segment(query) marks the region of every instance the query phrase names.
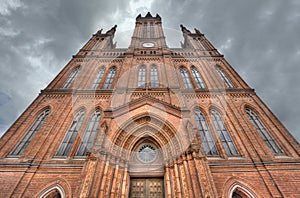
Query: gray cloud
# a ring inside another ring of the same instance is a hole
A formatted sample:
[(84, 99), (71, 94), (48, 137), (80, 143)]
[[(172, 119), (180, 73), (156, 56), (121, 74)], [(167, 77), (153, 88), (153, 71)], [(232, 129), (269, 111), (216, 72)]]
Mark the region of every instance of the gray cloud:
[[(102, 28), (106, 30), (118, 23), (118, 31), (126, 30), (134, 27), (135, 16), (140, 12), (145, 15), (148, 10), (154, 14), (159, 13), (162, 17), (164, 27), (179, 30), (179, 24), (183, 24), (191, 29), (195, 27), (200, 29), (244, 79), (251, 87), (255, 88), (257, 93), (296, 138), (300, 141), (300, 133), (297, 123), (300, 119), (300, 109), (297, 104), (300, 99), (300, 80), (299, 76), (300, 44), (300, 4), (298, 0), (280, 1), (267, 0), (263, 1), (255, 0), (228, 1), (218, 0), (213, 1), (195, 0), (176, 1), (168, 0), (152, 0), (145, 3), (140, 0), (123, 1), (119, 0), (111, 1), (100, 1), (96, 0), (86, 1), (57, 0), (49, 1), (44, 0), (12, 1), (5, 0), (4, 4), (0, 6), (0, 55), (0, 133), (7, 129), (17, 117), (37, 95), (40, 89), (44, 88), (64, 66), (67, 62), (98, 29)], [(116, 38), (120, 38), (119, 32)]]
[(171, 27), (177, 28), (179, 23), (183, 23), (191, 29), (195, 27), (199, 28), (222, 54), (224, 54), (228, 61), (251, 87), (255, 88), (257, 93), (273, 112), (283, 123), (296, 138), (300, 141), (300, 131), (298, 127), (298, 123), (300, 119), (300, 109), (297, 104), (300, 100), (300, 79), (298, 76), (300, 72), (299, 62), (300, 58), (300, 41), (299, 37), (300, 33), (300, 5), (299, 1), (260, 1), (256, 0), (246, 1), (219, 0), (215, 1), (182, 1), (167, 1), (172, 8), (172, 12), (168, 12), (168, 8), (157, 4), (152, 7), (152, 9), (162, 14), (166, 24)]

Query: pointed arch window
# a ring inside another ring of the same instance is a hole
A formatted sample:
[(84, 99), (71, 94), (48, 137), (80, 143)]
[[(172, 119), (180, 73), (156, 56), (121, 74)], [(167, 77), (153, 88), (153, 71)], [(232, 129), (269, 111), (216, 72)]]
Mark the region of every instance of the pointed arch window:
[(72, 83), (78, 74), (81, 68), (80, 66), (79, 66), (75, 68), (69, 76), (65, 83), (64, 84), (62, 88), (69, 88)]
[(222, 69), (218, 66), (215, 67), (215, 68), (218, 74), (222, 80), (223, 82), (226, 86), (226, 87), (231, 88), (233, 88), (234, 87), (230, 80), (229, 79), (225, 74)]
[(102, 79), (105, 72), (105, 67), (103, 67), (99, 69), (97, 74), (92, 85), (91, 84), (91, 89), (95, 90), (96, 89), (97, 89)]
[(138, 87), (142, 87), (144, 88), (146, 84), (146, 66), (142, 65), (143, 66), (140, 66), (138, 74)]
[(157, 88), (159, 87), (158, 74), (158, 70), (156, 65), (152, 65), (150, 69), (150, 84), (152, 88)]
[(264, 126), (260, 121), (258, 117), (255, 112), (248, 108), (245, 109), (245, 110), (248, 117), (260, 135), (264, 141), (271, 151), (275, 154), (282, 154), (283, 152), (280, 148), (276, 143), (267, 130)]
[(29, 144), (35, 135), (39, 130), (47, 118), (50, 113), (50, 109), (46, 109), (41, 113), (35, 121), (33, 125), (30, 128), (25, 135), (18, 144), (16, 148), (11, 152), (11, 155), (16, 156), (17, 156), (21, 155), (26, 148)]
[(78, 112), (74, 118), (70, 127), (56, 155), (57, 156), (67, 156), (70, 151), (71, 148), (80, 129), (84, 116), (85, 113), (84, 110), (82, 110)]
[(144, 23), (143, 26), (143, 38), (147, 38), (147, 23)]
[(184, 67), (180, 67), (180, 72), (184, 86), (187, 90), (188, 89), (192, 88), (192, 86), (188, 72), (186, 68)]
[(112, 85), (116, 72), (116, 67), (112, 67), (109, 71), (109, 72), (106, 78), (105, 82), (103, 86), (103, 89), (111, 89)]
[(153, 22), (151, 22), (150, 25), (150, 38), (154, 38), (154, 29)]
[(208, 127), (204, 116), (201, 111), (197, 108), (196, 108), (194, 112), (194, 113), (198, 128), (200, 132), (200, 136), (201, 136), (204, 148), (205, 151), (207, 155), (218, 155), (217, 149), (216, 148), (211, 134)]
[(212, 121), (213, 121), (215, 128), (216, 129), (222, 144), (228, 156), (234, 156), (238, 155), (238, 153), (228, 132), (220, 115), (216, 110), (212, 109), (211, 112)]
[(101, 116), (101, 114), (99, 110), (96, 110), (90, 119), (88, 125), (84, 134), (81, 140), (81, 143), (79, 148), (77, 152), (77, 156), (86, 156), (90, 148), (91, 148), (96, 135), (97, 129)]
[(197, 88), (201, 88), (204, 89), (205, 87), (205, 85), (201, 77), (199, 72), (198, 71), (195, 66), (192, 66), (191, 68), (192, 74), (197, 85)]

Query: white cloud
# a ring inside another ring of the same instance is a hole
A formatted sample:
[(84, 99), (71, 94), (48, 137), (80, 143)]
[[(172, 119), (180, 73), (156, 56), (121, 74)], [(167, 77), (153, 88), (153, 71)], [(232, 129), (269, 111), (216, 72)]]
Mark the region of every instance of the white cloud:
[(138, 16), (136, 15), (140, 13), (145, 13), (149, 11), (150, 11), (150, 9), (154, 0), (130, 0), (129, 5), (129, 13), (133, 13), (130, 15), (133, 15), (134, 17)]
[(9, 15), (11, 12), (11, 10), (15, 10), (23, 5), (20, 0), (2, 0), (0, 7), (0, 14), (3, 15)]

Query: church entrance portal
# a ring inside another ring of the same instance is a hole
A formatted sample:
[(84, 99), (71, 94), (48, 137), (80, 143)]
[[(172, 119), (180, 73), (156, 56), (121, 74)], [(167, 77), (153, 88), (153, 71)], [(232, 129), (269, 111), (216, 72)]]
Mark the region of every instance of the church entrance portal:
[(164, 196), (164, 185), (163, 178), (132, 178), (130, 181), (130, 198), (163, 198)]

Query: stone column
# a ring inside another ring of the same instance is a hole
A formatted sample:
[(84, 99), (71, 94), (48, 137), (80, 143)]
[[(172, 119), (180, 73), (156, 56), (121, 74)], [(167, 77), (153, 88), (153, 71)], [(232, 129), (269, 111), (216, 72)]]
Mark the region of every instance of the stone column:
[(113, 180), (114, 176), (115, 168), (115, 158), (113, 155), (110, 159), (110, 161), (107, 174), (106, 181), (104, 181), (105, 183), (104, 193), (104, 197), (109, 197), (111, 193)]
[(178, 165), (179, 172), (180, 174), (180, 178), (182, 190), (183, 197), (191, 197), (191, 194), (189, 194), (188, 187), (187, 178), (187, 174), (184, 169), (183, 161), (179, 161), (181, 162)]
[(191, 197), (195, 197), (194, 194), (193, 188), (191, 180), (190, 169), (189, 171), (187, 160), (187, 158), (184, 154), (183, 159), (183, 164), (184, 170), (186, 177), (187, 186), (189, 195)]
[(91, 185), (92, 187), (92, 182), (94, 178), (95, 168), (97, 164), (97, 158), (94, 156), (90, 155), (86, 158), (88, 158), (88, 161), (86, 166), (85, 175), (85, 179), (84, 179), (80, 195), (80, 197), (88, 197), (90, 193)]
[(109, 166), (109, 156), (107, 160), (106, 159), (105, 167), (103, 173), (103, 177), (101, 183), (100, 191), (99, 193), (99, 197), (104, 197), (104, 192), (105, 184), (107, 179), (107, 175)]
[(176, 193), (175, 193), (177, 188), (176, 187), (176, 179), (175, 175), (174, 164), (172, 164), (169, 168), (169, 174), (170, 178), (171, 186), (172, 197), (176, 197)]
[(115, 194), (116, 194), (115, 189), (116, 191), (116, 185), (118, 184), (116, 184), (119, 172), (119, 161), (117, 158), (115, 165), (115, 169), (112, 180), (112, 185), (110, 195), (110, 197), (116, 197)]
[(178, 166), (176, 161), (174, 165), (175, 177), (175, 184), (176, 188), (175, 189), (175, 196), (176, 198), (180, 198), (182, 197), (181, 190), (180, 180), (178, 170)]
[(165, 179), (166, 187), (165, 191), (166, 195), (167, 198), (172, 198), (171, 186), (169, 169), (168, 164), (166, 164), (165, 171)]
[(194, 153), (192, 155), (194, 159), (195, 163), (196, 166), (195, 166), (198, 173), (198, 177), (202, 188), (202, 196), (205, 197), (217, 197), (217, 193), (212, 177), (211, 173), (208, 166), (207, 162), (204, 161), (204, 158), (197, 157), (197, 155), (198, 154)]
[(106, 163), (106, 155), (102, 154), (99, 157), (99, 162), (95, 172), (95, 175), (90, 195), (92, 197), (97, 197), (99, 193), (100, 189), (101, 182), (103, 177), (103, 174)]
[(127, 165), (125, 165), (124, 174), (122, 182), (121, 194), (121, 198), (125, 198), (127, 197), (127, 193), (128, 183), (127, 185), (128, 177), (128, 170)]
[(201, 188), (200, 182), (197, 176), (197, 172), (194, 161), (190, 153), (189, 155), (188, 153), (187, 158), (187, 165), (190, 172), (190, 176), (192, 181), (193, 190), (195, 197), (202, 197), (201, 192), (202, 186)]
[(122, 187), (122, 183), (125, 172), (124, 171), (124, 162), (122, 161), (120, 161), (119, 168), (117, 175), (115, 190), (116, 194), (115, 192), (115, 197), (120, 197), (121, 195)]

